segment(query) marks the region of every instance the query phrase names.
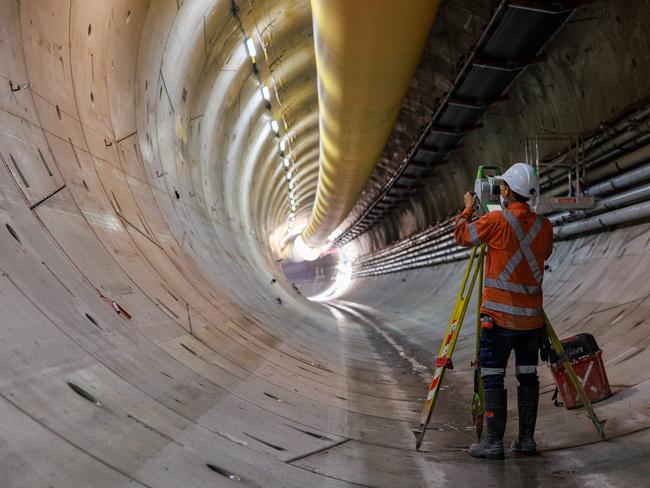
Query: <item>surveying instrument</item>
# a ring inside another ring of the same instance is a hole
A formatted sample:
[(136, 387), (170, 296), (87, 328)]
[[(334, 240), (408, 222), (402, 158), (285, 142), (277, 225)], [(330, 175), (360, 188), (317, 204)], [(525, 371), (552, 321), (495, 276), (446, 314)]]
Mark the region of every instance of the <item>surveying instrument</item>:
[[(475, 428), (479, 442), (483, 431), (484, 405), (483, 387), (478, 357), (479, 351), (479, 336), (481, 328), (481, 318), (482, 291), (486, 245), (482, 244), (473, 247), (466, 268), (444, 338), (435, 361), (435, 367), (420, 418), (419, 428), (413, 430), (416, 440), (416, 450), (420, 449), (447, 369), (453, 369), (452, 356), (475, 285), (478, 279), (477, 300), (476, 334), (473, 365), (474, 371), (474, 391), (472, 403), (472, 415)], [(573, 369), (570, 359), (555, 332), (546, 314), (544, 314), (544, 327), (551, 349), (557, 358), (557, 363), (563, 366), (569, 379), (601, 439), (605, 440), (604, 421), (599, 420), (580, 380)], [(501, 209), (500, 198), (501, 171), (499, 167), (483, 165), (478, 168), (475, 184), (475, 194), (479, 202), (479, 212), (484, 213)]]

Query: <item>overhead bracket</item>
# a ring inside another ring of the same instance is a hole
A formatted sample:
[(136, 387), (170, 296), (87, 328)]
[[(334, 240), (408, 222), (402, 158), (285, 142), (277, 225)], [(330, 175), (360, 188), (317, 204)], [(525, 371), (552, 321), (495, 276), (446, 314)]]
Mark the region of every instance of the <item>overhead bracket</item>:
[(472, 62), (472, 66), (499, 71), (506, 71), (508, 72), (521, 70), (529, 66), (542, 62), (546, 59), (546, 56), (542, 54), (531, 58), (519, 60), (500, 60), (477, 56), (475, 56)]

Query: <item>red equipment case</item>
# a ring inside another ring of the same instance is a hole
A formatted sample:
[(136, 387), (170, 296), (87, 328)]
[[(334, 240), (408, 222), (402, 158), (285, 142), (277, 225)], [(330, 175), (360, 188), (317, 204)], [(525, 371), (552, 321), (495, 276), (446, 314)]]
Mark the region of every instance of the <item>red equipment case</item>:
[[(593, 404), (612, 395), (602, 358), (602, 352), (591, 334), (580, 334), (561, 340), (562, 344), (575, 372), (582, 384), (587, 396)], [(550, 366), (558, 389), (561, 394), (567, 409), (575, 409), (583, 405), (563, 365), (559, 362), (559, 358), (552, 352)]]

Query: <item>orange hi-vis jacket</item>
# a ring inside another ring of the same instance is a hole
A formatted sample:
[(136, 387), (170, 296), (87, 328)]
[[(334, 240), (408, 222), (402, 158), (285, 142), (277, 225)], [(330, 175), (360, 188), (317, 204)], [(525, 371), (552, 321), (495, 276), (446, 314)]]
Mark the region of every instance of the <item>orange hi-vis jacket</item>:
[(466, 209), (456, 218), (455, 233), (456, 242), (460, 245), (469, 247), (485, 243), (488, 249), (485, 264), (485, 276), (483, 286), (483, 300), (480, 313), (490, 315), (499, 326), (509, 329), (520, 330), (536, 329), (544, 325), (542, 284), (544, 269), (544, 261), (551, 256), (553, 235), (552, 226), (549, 220), (533, 212), (526, 203), (515, 202), (508, 205), (507, 209), (489, 212), (472, 223), (472, 209)]

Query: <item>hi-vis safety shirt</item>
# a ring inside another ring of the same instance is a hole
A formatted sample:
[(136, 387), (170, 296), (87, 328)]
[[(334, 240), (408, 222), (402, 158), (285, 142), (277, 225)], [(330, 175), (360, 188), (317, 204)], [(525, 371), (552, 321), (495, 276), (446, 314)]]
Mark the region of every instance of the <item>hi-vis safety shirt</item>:
[(537, 329), (543, 325), (543, 302), (542, 285), (545, 262), (551, 255), (553, 234), (552, 225), (549, 220), (534, 213), (526, 203), (513, 202), (505, 210), (489, 212), (471, 223), (472, 209), (466, 209), (456, 218), (455, 235), (456, 242), (460, 245), (469, 247), (485, 243), (488, 249), (485, 264), (485, 275), (483, 287), (483, 301), (480, 312), (490, 315), (499, 326), (510, 329), (519, 330)]

